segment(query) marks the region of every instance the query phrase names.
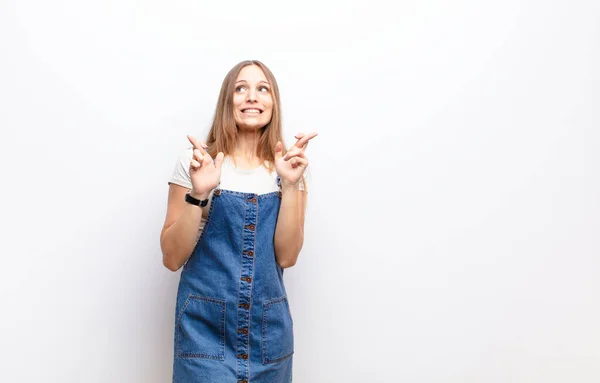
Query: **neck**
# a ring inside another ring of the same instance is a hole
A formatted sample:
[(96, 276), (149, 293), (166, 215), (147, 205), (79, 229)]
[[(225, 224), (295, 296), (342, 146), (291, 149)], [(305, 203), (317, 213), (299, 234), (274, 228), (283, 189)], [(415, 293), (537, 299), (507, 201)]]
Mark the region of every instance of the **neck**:
[(259, 136), (259, 132), (256, 130), (251, 130), (239, 129), (238, 134), (236, 146), (234, 154), (235, 157), (241, 157), (247, 159), (249, 163), (256, 163), (260, 161), (257, 152)]

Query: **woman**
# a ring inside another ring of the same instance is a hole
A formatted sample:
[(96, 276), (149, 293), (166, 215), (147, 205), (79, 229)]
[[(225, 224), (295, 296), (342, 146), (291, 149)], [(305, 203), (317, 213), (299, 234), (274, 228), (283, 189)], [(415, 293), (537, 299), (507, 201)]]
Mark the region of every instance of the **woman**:
[(223, 81), (213, 122), (205, 144), (199, 143), (194, 137), (187, 136), (193, 147), (180, 160), (170, 181), (167, 215), (161, 235), (161, 244), (164, 265), (174, 272), (183, 266), (177, 297), (174, 348), (173, 382), (209, 382), (267, 383), (290, 382), (292, 377), (293, 332), (292, 321), (283, 280), (283, 269), (294, 266), (302, 246), (306, 193), (303, 174), (309, 163), (304, 152), (309, 141), (317, 133), (296, 135), (297, 142), (286, 152), (283, 145), (278, 87), (272, 72), (260, 61), (244, 61), (235, 66)]

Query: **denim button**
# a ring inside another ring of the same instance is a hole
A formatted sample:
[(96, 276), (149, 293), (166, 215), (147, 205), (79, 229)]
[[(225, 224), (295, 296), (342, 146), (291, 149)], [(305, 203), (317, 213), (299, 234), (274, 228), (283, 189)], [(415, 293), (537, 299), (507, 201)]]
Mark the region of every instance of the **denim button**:
[(251, 277), (244, 277), (240, 279), (244, 281), (245, 281), (249, 283), (253, 280), (252, 279)]
[(239, 307), (241, 307), (247, 310), (249, 309), (250, 305), (246, 303), (242, 303), (244, 304), (240, 304)]
[(249, 224), (251, 225), (247, 225), (244, 227), (250, 230), (250, 231), (254, 231), (256, 227), (254, 224)]
[(222, 190), (218, 189), (214, 191), (213, 195), (216, 196), (220, 196), (221, 192), (221, 191)]
[(238, 357), (242, 359), (246, 360), (248, 359), (248, 355), (246, 354), (240, 354)]
[(253, 251), (249, 250), (251, 251), (246, 251), (242, 253), (250, 257), (253, 257), (254, 255)]
[(236, 382), (241, 383), (248, 383), (248, 380), (239, 380)]
[(238, 329), (238, 333), (244, 334), (248, 334), (248, 329), (244, 328), (240, 329)]

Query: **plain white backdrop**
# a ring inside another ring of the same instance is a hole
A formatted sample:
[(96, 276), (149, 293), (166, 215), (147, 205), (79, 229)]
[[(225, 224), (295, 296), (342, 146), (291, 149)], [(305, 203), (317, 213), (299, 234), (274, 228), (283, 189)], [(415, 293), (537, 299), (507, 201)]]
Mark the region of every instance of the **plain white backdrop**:
[(308, 149), (311, 177), (305, 244), (297, 265), (284, 273), (296, 331), (294, 382), (542, 383), (600, 382), (600, 7), (596, 1), (354, 1), (149, 1), (1, 0), (0, 5), (0, 142), (2, 231), (0, 281), (0, 382), (162, 383), (170, 381), (175, 297), (179, 275), (162, 267), (158, 236), (166, 213), (167, 181), (179, 154), (187, 147), (186, 134), (204, 137), (212, 117), (220, 85), (227, 71), (240, 60), (259, 59), (271, 67), (280, 84), (287, 144), (296, 132), (320, 132)]

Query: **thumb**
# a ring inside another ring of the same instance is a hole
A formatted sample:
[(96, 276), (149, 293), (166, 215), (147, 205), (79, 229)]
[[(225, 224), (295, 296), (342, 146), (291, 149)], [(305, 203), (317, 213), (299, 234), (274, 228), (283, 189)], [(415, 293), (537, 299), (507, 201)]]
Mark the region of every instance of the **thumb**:
[(275, 154), (274, 156), (275, 160), (280, 160), (282, 157), (283, 144), (279, 141), (276, 145), (275, 148)]
[(224, 154), (223, 152), (219, 152), (216, 157), (215, 160), (215, 167), (220, 170), (221, 169), (224, 158)]

